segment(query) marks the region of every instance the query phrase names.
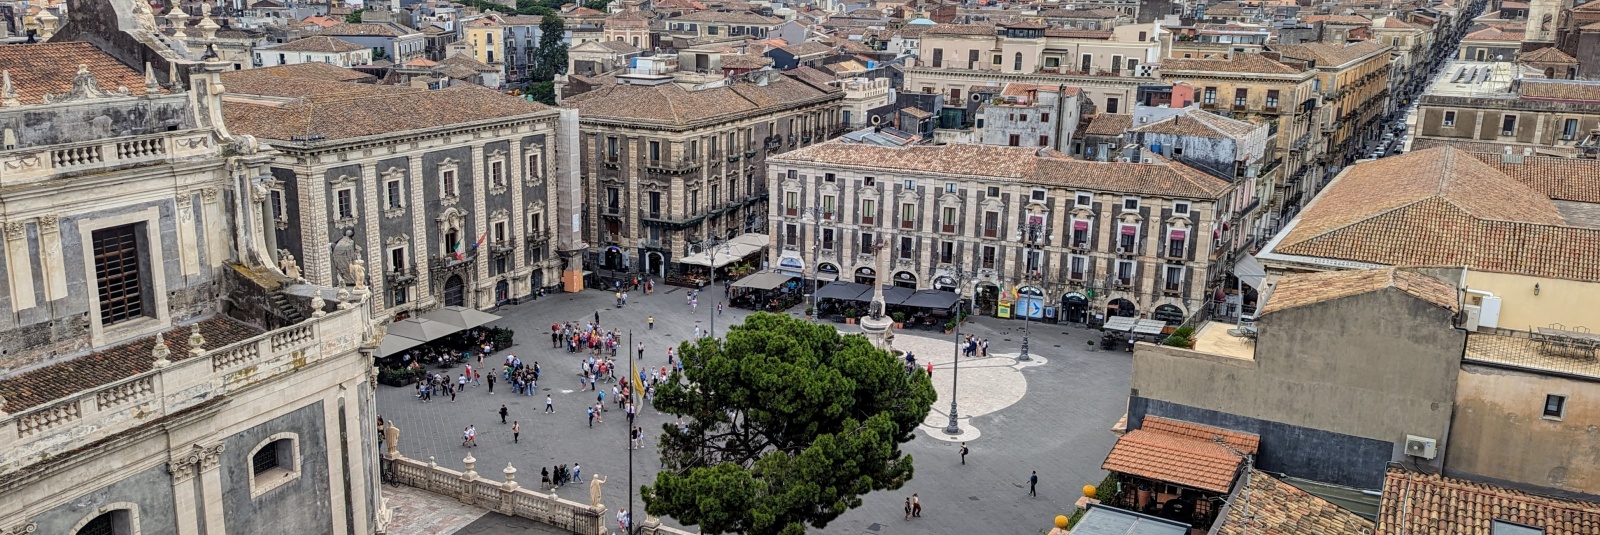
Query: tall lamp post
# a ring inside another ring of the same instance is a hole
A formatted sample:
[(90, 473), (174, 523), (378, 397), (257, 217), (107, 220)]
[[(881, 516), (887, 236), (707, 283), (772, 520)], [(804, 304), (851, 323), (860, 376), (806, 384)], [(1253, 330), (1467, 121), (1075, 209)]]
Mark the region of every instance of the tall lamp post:
[[(704, 249), (708, 254), (710, 267), (710, 281), (709, 285), (714, 291), (716, 274), (716, 255), (719, 250), (726, 250), (730, 247), (730, 243), (726, 240), (719, 240), (714, 237), (710, 237), (706, 242)], [(715, 309), (715, 302), (708, 309), (711, 318), (709, 335), (715, 339), (715, 319), (717, 315)]]
[(971, 275), (963, 270), (959, 262), (954, 268), (950, 276), (955, 279), (957, 300), (955, 328), (955, 353), (952, 374), (951, 403), (947, 427), (942, 431), (950, 435), (957, 435), (962, 432), (958, 423), (958, 411), (956, 397), (959, 372), (959, 363), (962, 357), (962, 342), (960, 330), (962, 310), (960, 297), (964, 283)]
[(814, 231), (812, 264), (813, 272), (810, 310), (813, 312), (811, 318), (814, 322), (818, 315), (816, 310), (817, 302), (817, 292), (820, 286), (820, 263), (821, 225), (826, 213), (831, 215), (831, 212), (824, 212), (820, 207), (807, 207), (801, 222), (812, 223)]
[[(1030, 219), (1019, 225), (1019, 233), (1022, 237), (1025, 254), (1022, 280), (1026, 288), (1031, 283), (1035, 270), (1029, 265), (1033, 259), (1033, 253), (1036, 249), (1038, 239), (1043, 230), (1043, 220), (1037, 221)], [(1031, 310), (1025, 309), (1023, 313), (1025, 329), (1018, 361), (1031, 361), (1029, 354), (1029, 342)], [(1023, 302), (1020, 287), (1017, 296), (1019, 303)], [(1033, 300), (1028, 300), (1028, 308), (1036, 306)]]

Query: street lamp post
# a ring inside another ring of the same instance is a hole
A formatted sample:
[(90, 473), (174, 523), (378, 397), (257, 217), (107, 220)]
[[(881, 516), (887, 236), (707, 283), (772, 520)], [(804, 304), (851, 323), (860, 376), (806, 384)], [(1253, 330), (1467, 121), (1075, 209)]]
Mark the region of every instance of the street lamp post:
[(812, 223), (814, 232), (812, 264), (813, 274), (810, 311), (812, 311), (811, 320), (816, 321), (817, 315), (817, 292), (820, 286), (820, 260), (821, 224), (824, 212), (818, 207), (806, 207), (803, 221)]
[[(729, 248), (730, 244), (727, 240), (718, 240), (714, 237), (710, 237), (707, 241), (705, 248), (709, 257), (710, 270), (709, 285), (714, 291), (715, 286), (716, 268), (717, 270), (715, 258), (718, 250), (725, 250)], [(715, 308), (715, 298), (711, 306), (707, 308), (711, 318), (709, 336), (715, 339), (715, 319), (717, 315)]]
[[(1019, 225), (1019, 232), (1022, 236), (1025, 254), (1022, 280), (1026, 288), (1031, 282), (1034, 272), (1030, 265), (1038, 238), (1043, 228), (1043, 221), (1028, 221)], [(1024, 318), (1025, 331), (1017, 361), (1031, 361), (1029, 353), (1029, 342), (1031, 310), (1025, 309), (1021, 312)], [(1017, 302), (1022, 303), (1021, 288), (1018, 288)], [(1029, 301), (1029, 307), (1033, 306), (1033, 302)]]
[(956, 283), (956, 294), (958, 298), (957, 303), (955, 321), (955, 352), (952, 373), (951, 404), (949, 414), (949, 421), (943, 432), (950, 435), (957, 435), (962, 432), (958, 423), (958, 411), (956, 397), (959, 372), (959, 363), (962, 357), (962, 341), (960, 332), (961, 318), (961, 290), (969, 274), (963, 271), (958, 262), (951, 274)]

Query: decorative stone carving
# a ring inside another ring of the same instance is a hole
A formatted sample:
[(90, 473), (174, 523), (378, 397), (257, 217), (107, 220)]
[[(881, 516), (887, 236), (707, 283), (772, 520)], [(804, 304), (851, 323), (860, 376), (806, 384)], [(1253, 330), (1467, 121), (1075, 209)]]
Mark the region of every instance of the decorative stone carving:
[(367, 287), (366, 280), (366, 269), (364, 260), (357, 258), (349, 267), (349, 271), (354, 283), (355, 290), (359, 292), (366, 291)]
[[(217, 468), (220, 464), (220, 455), (225, 449), (225, 444), (219, 443), (202, 449), (202, 455), (200, 461), (200, 467), (201, 471), (209, 471)], [(201, 448), (197, 444), (195, 448)]]
[(190, 480), (195, 473), (195, 463), (191, 462), (185, 462), (181, 460), (177, 460), (167, 463), (168, 471), (174, 482), (182, 482)]
[(326, 301), (323, 299), (320, 289), (313, 294), (310, 304), (313, 310), (312, 315), (313, 318), (319, 318), (328, 315), (325, 309), (326, 305)]
[(38, 218), (38, 223), (41, 233), (54, 233), (58, 231), (59, 226), (58, 216), (54, 214), (46, 214), (48, 215), (43, 215)]
[(170, 350), (164, 340), (163, 334), (158, 332), (155, 337), (154, 343), (152, 349), (152, 356), (154, 360), (151, 367), (158, 369), (168, 366), (172, 363), (168, 358), (170, 355)]
[(218, 199), (219, 193), (219, 189), (215, 188), (205, 188), (198, 190), (204, 202), (214, 202)]
[(26, 154), (17, 156), (4, 162), (6, 170), (26, 170), (36, 168), (42, 166), (43, 160), (35, 154)]
[(592, 476), (589, 486), (589, 492), (592, 506), (596, 508), (604, 508), (601, 501), (603, 492), (603, 485), (607, 480), (597, 475)]
[(203, 347), (206, 341), (200, 331), (200, 325), (197, 323), (191, 326), (191, 334), (189, 338), (190, 349), (189, 352), (192, 356), (198, 357), (204, 355), (205, 351)]
[(26, 238), (26, 224), (21, 221), (8, 221), (4, 223), (4, 235), (7, 240), (21, 240)]
[(57, 103), (125, 96), (126, 92), (124, 87), (122, 94), (104, 91), (98, 85), (94, 75), (90, 72), (85, 64), (80, 64), (73, 80), (73, 86), (67, 93), (57, 94), (47, 94), (44, 99), (48, 103)]
[(8, 70), (0, 71), (0, 78), (3, 78), (3, 85), (0, 85), (0, 107), (10, 108), (20, 105), (17, 93), (13, 84)]
[(334, 187), (349, 186), (354, 186), (357, 181), (357, 177), (344, 174), (342, 174), (329, 180), (330, 185)]
[(336, 293), (336, 299), (338, 302), (337, 309), (341, 310), (345, 310), (355, 307), (354, 303), (351, 301), (352, 293), (346, 288), (340, 287)]
[(37, 530), (37, 524), (33, 522), (28, 522), (21, 524), (7, 528), (5, 532), (8, 535), (22, 535), (35, 533)]
[[(384, 431), (384, 441), (387, 455), (392, 457), (400, 455), (398, 448), (398, 443), (400, 431), (391, 421)], [(430, 456), (430, 463), (432, 458)]]
[(388, 247), (399, 247), (408, 244), (410, 240), (410, 236), (406, 234), (401, 234), (399, 235), (391, 236), (385, 239), (385, 245)]
[(362, 247), (354, 242), (354, 229), (345, 228), (341, 238), (331, 245), (332, 249), (331, 256), (336, 270), (334, 284), (336, 286), (347, 286), (355, 284), (349, 267), (362, 255)]
[(279, 264), (280, 269), (287, 278), (298, 281), (302, 279), (302, 274), (300, 269), (294, 256), (286, 250), (280, 250), (281, 257)]

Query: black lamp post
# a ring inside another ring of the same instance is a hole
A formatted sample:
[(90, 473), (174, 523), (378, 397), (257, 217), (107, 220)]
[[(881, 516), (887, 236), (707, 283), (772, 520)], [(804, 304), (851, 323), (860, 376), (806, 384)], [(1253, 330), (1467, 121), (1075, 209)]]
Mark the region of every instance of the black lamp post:
[[(1028, 264), (1032, 261), (1037, 242), (1044, 226), (1042, 221), (1035, 221), (1031, 220), (1019, 225), (1019, 232), (1022, 236), (1025, 254), (1022, 280), (1025, 287), (1032, 281), (1034, 273)], [(1025, 331), (1017, 361), (1031, 361), (1029, 354), (1029, 342), (1031, 310), (1023, 310)], [(1018, 288), (1018, 303), (1022, 302), (1021, 288)], [(1030, 300), (1030, 306), (1034, 303)]]
[(962, 341), (960, 332), (961, 318), (961, 302), (960, 298), (964, 281), (971, 275), (963, 270), (957, 263), (950, 276), (955, 279), (957, 300), (955, 323), (955, 352), (952, 373), (951, 404), (949, 414), (949, 420), (944, 432), (951, 435), (957, 435), (961, 433), (958, 421), (958, 411), (956, 398), (959, 372), (959, 363), (962, 357)]

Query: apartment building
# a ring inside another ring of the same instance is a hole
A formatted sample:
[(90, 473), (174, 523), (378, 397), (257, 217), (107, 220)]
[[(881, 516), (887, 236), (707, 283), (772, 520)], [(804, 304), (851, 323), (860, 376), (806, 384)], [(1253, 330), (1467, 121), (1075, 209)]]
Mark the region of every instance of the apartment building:
[(564, 104), (579, 111), (583, 132), (579, 145), (585, 211), (581, 223), (590, 265), (614, 271), (642, 271), (663, 277), (679, 272), (678, 260), (699, 252), (709, 239), (726, 240), (745, 234), (766, 234), (768, 193), (766, 157), (818, 143), (844, 132), (841, 112), (844, 90), (769, 70), (734, 78), (727, 85), (692, 91), (674, 82), (671, 75), (634, 73), (619, 75), (615, 81), (564, 100)]
[[(1387, 103), (1390, 93), (1388, 78), (1391, 68), (1392, 45), (1373, 40), (1362, 41), (1320, 42), (1274, 47), (1281, 57), (1308, 62), (1315, 67), (1317, 74), (1314, 84), (1322, 95), (1320, 129), (1327, 143), (1320, 155), (1324, 166), (1329, 174), (1365, 155), (1367, 145), (1383, 133), (1381, 119), (1386, 117), (1389, 107)], [(1317, 185), (1307, 195), (1313, 195), (1331, 176), (1314, 176)]]
[(1065, 85), (1081, 89), (1084, 98), (1104, 113), (1125, 113), (1132, 107), (1139, 85), (1152, 82), (1157, 74), (1151, 66), (1159, 61), (1160, 45), (1155, 24), (1129, 24), (1106, 30), (1068, 30), (1031, 22), (994, 24), (940, 24), (923, 33), (916, 64), (905, 68), (906, 91), (946, 94), (946, 106), (941, 113), (941, 124), (954, 128), (972, 124), (967, 105), (974, 86), (997, 86), (1014, 82), (1052, 86)]
[[(862, 283), (893, 282), (928, 289), (961, 289), (985, 315), (997, 313), (999, 305), (1020, 295), (1042, 299), (1067, 322), (1097, 322), (1109, 315), (1153, 317), (1176, 323), (1206, 303), (1213, 264), (1214, 235), (1233, 208), (1226, 203), (1232, 184), (1166, 158), (1130, 154), (1138, 163), (1077, 161), (1051, 150), (974, 144), (892, 147), (836, 141), (791, 152), (768, 160), (773, 234), (768, 259), (772, 265), (796, 266), (809, 277), (838, 278)], [(880, 246), (892, 250), (891, 273), (877, 273), (872, 253)]]
[(1276, 143), (1271, 147), (1261, 168), (1273, 170), (1259, 177), (1260, 191), (1257, 195), (1267, 208), (1260, 227), (1253, 230), (1258, 240), (1270, 236), (1309, 198), (1307, 183), (1322, 175), (1322, 168), (1317, 158), (1323, 149), (1323, 134), (1318, 130), (1317, 113), (1321, 99), (1317, 70), (1303, 62), (1274, 59), (1265, 54), (1243, 53), (1220, 59), (1164, 59), (1161, 65), (1162, 78), (1174, 82), (1183, 82), (1198, 89), (1198, 102), (1202, 109), (1244, 119), (1258, 119), (1268, 125), (1270, 135), (1276, 136)]
[(1439, 79), (1419, 100), (1411, 146), (1416, 149), (1447, 145), (1494, 153), (1511, 152), (1565, 156), (1593, 156), (1600, 152), (1600, 82), (1523, 78), (1513, 79), (1515, 65), (1508, 63), (1454, 62), (1446, 67)]
[(999, 94), (980, 103), (979, 116), (983, 123), (976, 131), (983, 144), (1047, 148), (1067, 153), (1073, 142), (1072, 136), (1078, 124), (1081, 111), (1081, 92), (1077, 87), (1053, 86), (1010, 82)]

